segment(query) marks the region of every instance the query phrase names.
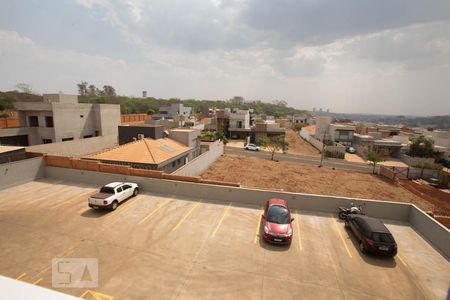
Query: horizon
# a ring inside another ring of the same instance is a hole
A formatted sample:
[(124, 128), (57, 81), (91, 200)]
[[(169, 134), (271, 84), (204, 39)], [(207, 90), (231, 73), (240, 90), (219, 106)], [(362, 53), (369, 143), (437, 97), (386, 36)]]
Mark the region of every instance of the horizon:
[(245, 95), (250, 99), (281, 99), (287, 101), (288, 105), (299, 109), (316, 107), (349, 113), (359, 113), (391, 115), (433, 115), (450, 114), (448, 80), (450, 76), (450, 2), (431, 1), (426, 3), (416, 0), (403, 5), (386, 0), (372, 3), (355, 2), (351, 0), (335, 3), (286, 0), (278, 3), (267, 0), (246, 0), (226, 2), (218, 0), (202, 2), (192, 0), (172, 3), (132, 0), (125, 3), (103, 0), (46, 1), (0, 3), (0, 41), (2, 45), (0, 79), (0, 89), (9, 90), (19, 83), (29, 83), (37, 92), (52, 90), (77, 93), (76, 84), (84, 80), (99, 86), (106, 84), (119, 88), (117, 93), (138, 96), (146, 89), (150, 96), (157, 98), (227, 99), (232, 95)]

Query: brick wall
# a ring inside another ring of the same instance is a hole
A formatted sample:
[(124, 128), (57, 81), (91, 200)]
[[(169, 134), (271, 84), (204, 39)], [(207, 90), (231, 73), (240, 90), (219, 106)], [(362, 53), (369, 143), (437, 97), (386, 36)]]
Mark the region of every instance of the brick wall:
[(16, 128), (20, 127), (20, 124), (19, 119), (15, 118), (0, 118), (0, 128)]
[(122, 125), (124, 123), (135, 122), (144, 121), (150, 118), (151, 118), (151, 116), (146, 114), (124, 114), (126, 115), (121, 115), (121, 121)]

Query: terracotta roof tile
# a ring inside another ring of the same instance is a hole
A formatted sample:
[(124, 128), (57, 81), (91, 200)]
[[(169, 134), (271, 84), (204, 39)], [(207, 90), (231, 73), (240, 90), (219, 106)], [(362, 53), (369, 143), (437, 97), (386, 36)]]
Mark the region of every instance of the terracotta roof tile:
[(112, 149), (86, 156), (84, 157), (91, 159), (115, 161), (140, 163), (147, 164), (159, 164), (174, 157), (175, 157), (192, 149), (181, 144), (173, 140), (166, 138), (156, 140), (147, 138), (122, 145)]

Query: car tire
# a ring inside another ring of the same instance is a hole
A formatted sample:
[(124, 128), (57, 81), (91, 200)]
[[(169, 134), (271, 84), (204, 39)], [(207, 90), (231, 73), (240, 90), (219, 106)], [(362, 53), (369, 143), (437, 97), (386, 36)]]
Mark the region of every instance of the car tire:
[(118, 202), (119, 201), (115, 200), (112, 202), (111, 209), (112, 211), (116, 210), (118, 206)]
[(367, 251), (367, 250), (363, 242), (361, 241), (359, 241), (359, 246), (360, 250), (362, 253), (366, 253)]
[(135, 188), (133, 192), (133, 197), (137, 196), (139, 192), (138, 188)]
[(341, 210), (338, 214), (339, 219), (344, 220), (348, 219), (347, 218), (347, 216), (346, 212), (342, 211)]

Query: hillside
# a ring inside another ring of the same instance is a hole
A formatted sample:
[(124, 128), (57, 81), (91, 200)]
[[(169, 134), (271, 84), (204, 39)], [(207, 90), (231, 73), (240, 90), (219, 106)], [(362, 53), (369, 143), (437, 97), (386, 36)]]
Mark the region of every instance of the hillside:
[[(240, 103), (231, 103), (230, 101), (216, 100), (205, 100), (187, 99), (183, 100), (175, 98), (167, 99), (148, 97), (150, 98), (135, 98), (123, 96), (97, 96), (93, 97), (83, 96), (79, 96), (79, 103), (96, 103), (117, 104), (121, 104), (121, 111), (123, 114), (146, 113), (157, 113), (160, 106), (168, 105), (171, 103), (182, 103), (186, 106), (193, 107), (194, 112), (198, 113), (206, 110), (211, 107), (222, 108), (230, 107), (244, 109), (254, 109), (255, 113), (272, 115), (276, 117), (283, 116), (287, 114), (303, 114), (307, 112), (286, 106), (282, 103), (277, 104), (258, 101), (247, 101)], [(21, 93), (16, 91), (10, 91), (6, 92), (0, 92), (0, 102), (8, 103), (12, 103), (16, 101), (38, 101), (42, 99), (42, 96), (38, 95)]]

